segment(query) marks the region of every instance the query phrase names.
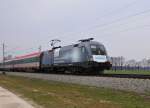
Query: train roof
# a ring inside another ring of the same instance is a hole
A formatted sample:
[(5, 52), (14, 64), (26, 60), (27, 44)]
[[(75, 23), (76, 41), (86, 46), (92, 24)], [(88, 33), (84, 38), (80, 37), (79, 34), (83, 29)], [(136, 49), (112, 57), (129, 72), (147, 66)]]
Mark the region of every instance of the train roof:
[(80, 42), (76, 44), (75, 44), (64, 46), (60, 49), (63, 50), (68, 50), (74, 47), (81, 46), (88, 44), (93, 44), (104, 45), (102, 43), (95, 41), (83, 41), (85, 42)]
[(35, 52), (33, 53), (27, 54), (25, 55), (17, 56), (11, 59), (7, 60), (5, 60), (5, 62), (9, 62), (10, 61), (23, 59), (34, 57), (36, 57), (40, 56), (41, 52)]

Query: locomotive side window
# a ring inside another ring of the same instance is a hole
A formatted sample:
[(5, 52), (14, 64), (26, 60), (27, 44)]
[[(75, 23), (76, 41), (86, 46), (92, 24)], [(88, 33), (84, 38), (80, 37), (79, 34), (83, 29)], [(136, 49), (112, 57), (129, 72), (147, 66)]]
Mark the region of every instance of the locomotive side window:
[(100, 45), (91, 45), (91, 51), (93, 55), (106, 55), (106, 52), (104, 46)]

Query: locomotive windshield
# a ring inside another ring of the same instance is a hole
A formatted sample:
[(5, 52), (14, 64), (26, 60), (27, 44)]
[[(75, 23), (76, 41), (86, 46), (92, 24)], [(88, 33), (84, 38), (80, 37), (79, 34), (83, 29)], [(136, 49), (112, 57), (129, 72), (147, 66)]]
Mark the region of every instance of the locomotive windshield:
[(102, 45), (91, 45), (91, 49), (92, 55), (106, 55), (106, 51), (104, 46)]

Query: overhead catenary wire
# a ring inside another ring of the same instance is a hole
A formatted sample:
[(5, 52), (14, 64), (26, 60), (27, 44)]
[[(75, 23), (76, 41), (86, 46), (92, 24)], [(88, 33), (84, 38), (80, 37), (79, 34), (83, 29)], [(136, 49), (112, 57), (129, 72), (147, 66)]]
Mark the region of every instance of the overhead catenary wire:
[[(103, 27), (105, 27), (112, 24), (119, 22), (123, 20), (125, 20), (132, 17), (145, 14), (145, 13), (149, 13), (150, 9), (148, 11), (138, 12), (140, 13), (135, 13), (135, 14), (124, 17), (114, 20), (114, 21), (103, 24), (97, 25), (88, 29), (86, 29), (86, 31), (89, 30), (90, 31), (95, 29), (99, 29)], [(117, 12), (122, 9), (124, 9), (128, 7), (132, 6), (138, 1), (140, 0), (136, 0), (131, 3), (129, 3), (125, 5), (119, 9), (112, 12), (113, 14), (113, 12)], [(81, 32), (80, 31), (80, 33), (81, 33)], [(11, 52), (11, 51), (10, 50), (10, 52)], [(14, 50), (14, 52), (15, 52), (15, 51)]]
[(128, 8), (132, 7), (133, 6), (137, 4), (135, 3), (137, 3), (141, 0), (135, 0), (132, 2), (128, 3), (124, 5), (119, 8), (118, 8), (107, 13), (102, 16), (100, 17), (102, 18), (97, 18), (97, 20), (99, 20), (103, 18), (107, 17), (111, 15), (111, 16), (117, 14), (119, 13), (117, 12), (122, 12), (122, 11), (127, 9)]
[(129, 28), (124, 29), (111, 32), (107, 32), (106, 35), (104, 32), (105, 36), (108, 35), (106, 36), (111, 35), (113, 34), (111, 33), (115, 34), (122, 33), (129, 31), (133, 30), (131, 31), (135, 30), (140, 29), (146, 29), (146, 27), (149, 31), (150, 25), (140, 25), (142, 26), (137, 26)]
[(115, 24), (122, 21), (127, 20), (134, 17), (147, 14), (148, 13), (150, 13), (150, 9), (146, 9), (148, 10), (143, 10), (143, 11), (128, 15), (128, 16), (123, 17), (113, 20), (113, 21), (102, 24), (100, 24), (93, 26), (89, 28), (86, 28), (85, 30), (77, 32), (73, 32), (68, 34), (63, 34), (65, 37), (65, 35), (69, 35), (72, 34), (73, 35), (78, 34), (79, 36), (79, 34), (89, 31), (87, 32), (92, 31), (98, 29), (98, 30), (102, 28), (107, 27), (107, 26)]
[[(106, 17), (109, 15), (109, 16), (113, 14), (114, 16), (114, 14), (118, 14), (118, 12), (133, 6), (137, 4), (135, 3), (137, 3), (142, 0), (135, 0), (122, 6), (121, 7), (109, 12), (102, 16), (102, 18)], [(59, 36), (64, 36), (72, 34), (76, 34), (81, 33), (84, 31), (81, 31), (77, 32), (72, 32), (62, 33), (61, 32)], [(90, 28), (86, 28), (86, 31), (90, 29), (91, 28), (92, 28), (91, 26)], [(100, 20), (101, 18), (97, 18), (94, 20)]]
[(134, 17), (148, 13), (150, 13), (150, 9), (146, 10), (143, 10), (145, 11), (134, 13), (136, 14), (129, 15), (125, 17), (119, 18), (110, 22), (98, 25), (95, 26), (88, 29), (86, 30), (89, 30), (101, 28), (112, 24), (117, 23), (121, 21), (126, 20), (130, 18)]

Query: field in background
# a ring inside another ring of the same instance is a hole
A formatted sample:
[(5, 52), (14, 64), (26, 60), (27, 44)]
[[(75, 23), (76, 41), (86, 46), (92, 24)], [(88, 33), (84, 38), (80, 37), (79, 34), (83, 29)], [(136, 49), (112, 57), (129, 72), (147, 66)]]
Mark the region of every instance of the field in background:
[(137, 74), (150, 75), (150, 71), (144, 70), (115, 70), (117, 71), (113, 70), (111, 70), (103, 72), (106, 74)]
[(87, 86), (83, 86), (75, 84), (69, 84), (51, 81), (48, 81), (36, 79), (27, 78), (23, 77), (11, 76), (5, 76), (0, 74), (0, 86), (1, 86), (8, 89), (13, 92), (32, 101), (41, 106), (43, 106), (43, 108), (149, 108), (150, 104), (150, 95), (146, 94), (142, 94), (142, 95), (134, 93), (132, 93), (109, 89), (100, 88)]

